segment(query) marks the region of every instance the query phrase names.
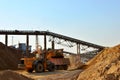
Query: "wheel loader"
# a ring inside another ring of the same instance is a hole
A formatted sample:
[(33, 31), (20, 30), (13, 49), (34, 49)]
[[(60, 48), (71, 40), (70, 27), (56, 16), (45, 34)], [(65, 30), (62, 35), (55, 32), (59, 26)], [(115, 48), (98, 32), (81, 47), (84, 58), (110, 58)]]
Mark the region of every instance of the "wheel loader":
[(53, 71), (57, 69), (58, 70), (62, 69), (67, 70), (68, 66), (70, 63), (69, 58), (64, 58), (63, 51), (63, 49), (49, 49), (45, 51), (44, 50), (39, 53), (34, 53), (37, 55), (34, 57), (30, 58), (26, 57), (22, 58), (21, 57), (20, 64), (18, 64), (18, 68), (23, 69), (24, 69), (28, 72), (33, 72), (33, 70), (38, 73), (46, 71)]

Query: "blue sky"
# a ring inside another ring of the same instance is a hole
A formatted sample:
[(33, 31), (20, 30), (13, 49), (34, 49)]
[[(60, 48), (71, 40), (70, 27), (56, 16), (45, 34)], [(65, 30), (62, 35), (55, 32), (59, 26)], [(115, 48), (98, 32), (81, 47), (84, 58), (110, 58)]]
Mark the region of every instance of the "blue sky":
[(120, 43), (120, 36), (119, 38), (120, 30), (120, 0), (0, 0), (0, 29), (5, 30), (13, 30), (17, 29), (24, 30), (48, 30), (57, 33), (61, 34), (75, 38), (86, 41), (101, 45), (106, 46), (112, 46), (116, 45)]

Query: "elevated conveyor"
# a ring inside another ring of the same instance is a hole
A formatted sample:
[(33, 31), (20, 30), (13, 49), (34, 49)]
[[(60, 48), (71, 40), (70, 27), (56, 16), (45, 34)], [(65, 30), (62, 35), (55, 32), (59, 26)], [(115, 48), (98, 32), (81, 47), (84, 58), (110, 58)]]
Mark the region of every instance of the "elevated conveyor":
[(78, 44), (83, 45), (90, 47), (97, 48), (95, 49), (101, 50), (105, 47), (103, 46), (102, 46), (88, 42), (77, 39), (70, 37), (59, 34), (47, 31), (31, 31), (17, 30), (0, 30), (0, 35), (40, 35), (51, 36), (55, 38), (63, 39), (63, 40), (67, 41)]

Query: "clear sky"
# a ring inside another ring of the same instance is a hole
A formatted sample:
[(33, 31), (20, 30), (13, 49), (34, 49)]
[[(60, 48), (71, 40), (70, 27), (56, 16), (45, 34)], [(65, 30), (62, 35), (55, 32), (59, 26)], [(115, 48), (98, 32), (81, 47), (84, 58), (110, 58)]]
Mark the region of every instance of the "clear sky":
[(0, 29), (5, 30), (16, 30), (14, 29), (21, 30), (48, 30), (57, 33), (65, 35), (71, 37), (86, 41), (94, 43), (99, 45), (108, 46), (112, 46), (116, 45), (120, 43), (120, 0), (0, 0)]

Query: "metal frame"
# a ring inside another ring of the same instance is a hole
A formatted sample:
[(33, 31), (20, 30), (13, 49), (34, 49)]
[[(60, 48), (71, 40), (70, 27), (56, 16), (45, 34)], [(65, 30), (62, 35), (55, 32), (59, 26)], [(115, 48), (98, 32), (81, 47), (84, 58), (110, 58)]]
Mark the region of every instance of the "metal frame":
[[(77, 39), (70, 37), (69, 37), (59, 34), (47, 31), (31, 31), (17, 30), (0, 30), (0, 35), (5, 35), (5, 43), (7, 46), (8, 42), (8, 35), (26, 35), (26, 39), (27, 47), (28, 50), (29, 42), (29, 35), (43, 35), (44, 37), (44, 50), (46, 50), (47, 44), (47, 38), (45, 37), (49, 36), (53, 38), (51, 41), (52, 43), (51, 42), (53, 50), (55, 48), (55, 44), (54, 43), (61, 40), (61, 41), (65, 41), (69, 47), (72, 47), (72, 43), (73, 45), (75, 43), (77, 46), (77, 53), (80, 53), (80, 45), (86, 46), (98, 49), (99, 52), (101, 50), (105, 47), (103, 46), (98, 45), (91, 43), (87, 42)], [(26, 51), (27, 53), (29, 52), (27, 51)]]

